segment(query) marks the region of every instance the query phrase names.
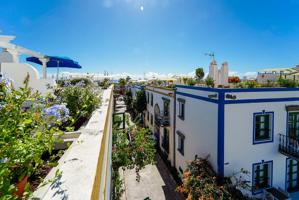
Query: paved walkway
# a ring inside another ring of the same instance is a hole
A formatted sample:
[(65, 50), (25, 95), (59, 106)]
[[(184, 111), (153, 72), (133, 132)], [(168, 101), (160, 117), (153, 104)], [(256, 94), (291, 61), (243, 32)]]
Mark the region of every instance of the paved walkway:
[(176, 192), (175, 193), (176, 183), (170, 173), (170, 172), (158, 154), (156, 157), (156, 165), (148, 165), (142, 170), (140, 172), (141, 177), (140, 182), (136, 182), (136, 175), (135, 170), (126, 170), (120, 173), (124, 178), (124, 183), (125, 191), (122, 200), (145, 200), (143, 199), (150, 200), (183, 200), (184, 198)]
[[(124, 182), (124, 188), (125, 190), (122, 197), (122, 200), (183, 200), (184, 198), (175, 191), (177, 186), (168, 169), (158, 154), (156, 157), (156, 165), (148, 165), (140, 171), (140, 182), (136, 182), (136, 174), (135, 169), (122, 171), (121, 169), (120, 175)], [(121, 113), (126, 111), (126, 104), (122, 101), (116, 101), (116, 112)], [(130, 125), (134, 125), (128, 112), (127, 113)]]

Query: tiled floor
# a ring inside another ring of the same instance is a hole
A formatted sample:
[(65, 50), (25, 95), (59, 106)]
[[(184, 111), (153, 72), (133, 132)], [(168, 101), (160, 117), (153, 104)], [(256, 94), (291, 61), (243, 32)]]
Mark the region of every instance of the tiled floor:
[(176, 183), (171, 176), (169, 171), (164, 163), (158, 154), (156, 158), (157, 162), (155, 165), (149, 165), (144, 169), (140, 172), (141, 177), (140, 182), (136, 182), (136, 175), (135, 170), (127, 170), (123, 173), (124, 177), (125, 185), (125, 192), (123, 196), (123, 200), (145, 200), (143, 199), (150, 200), (183, 200), (184, 198), (176, 192), (175, 193)]

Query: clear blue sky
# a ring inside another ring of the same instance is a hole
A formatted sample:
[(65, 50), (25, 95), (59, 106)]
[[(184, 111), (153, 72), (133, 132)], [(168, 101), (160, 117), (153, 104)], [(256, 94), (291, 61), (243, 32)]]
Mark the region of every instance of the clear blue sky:
[(195, 0), (1, 0), (0, 13), (0, 28), (3, 34), (13, 34), (17, 36), (16, 43), (49, 55), (58, 55), (70, 57), (80, 62), (84, 72), (102, 72), (106, 70), (113, 73), (124, 72), (139, 74), (150, 71), (162, 73), (187, 73), (192, 71), (198, 66), (208, 67), (209, 59), (204, 52), (215, 51), (217, 62), (228, 61), (231, 71), (237, 71), (243, 73), (269, 67), (289, 67), (299, 63), (299, 1), (295, 0)]

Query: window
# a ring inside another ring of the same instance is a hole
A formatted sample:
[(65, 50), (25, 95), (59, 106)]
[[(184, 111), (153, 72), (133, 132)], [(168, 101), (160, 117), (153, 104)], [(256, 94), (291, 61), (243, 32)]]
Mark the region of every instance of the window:
[(147, 92), (147, 104), (149, 104), (149, 92)]
[(165, 98), (161, 98), (163, 99), (163, 106), (164, 104), (163, 112), (164, 117), (165, 116), (169, 116), (169, 110), (170, 100)]
[(299, 138), (299, 112), (289, 112), (288, 115), (288, 135), (295, 138)]
[(183, 155), (184, 155), (184, 142), (185, 138), (184, 134), (183, 134), (179, 131), (177, 131), (178, 139), (178, 146), (177, 150)]
[(179, 105), (179, 110), (178, 117), (183, 120), (184, 120), (185, 114), (185, 100), (183, 99), (178, 98), (180, 99), (178, 99)]
[(272, 161), (268, 161), (268, 162), (257, 163), (253, 164), (253, 179), (252, 186), (253, 192), (254, 194), (261, 193), (263, 190), (272, 186), (272, 167), (273, 163)]
[(151, 106), (153, 106), (153, 94), (151, 92)]
[(147, 111), (147, 120), (149, 123), (149, 115), (150, 115), (149, 111)]
[(253, 144), (256, 144), (269, 142), (273, 142), (273, 125), (274, 113), (272, 112), (264, 112), (262, 113), (255, 113), (254, 116), (254, 139)]
[(299, 169), (299, 162), (295, 160), (291, 159), (287, 159), (287, 191), (290, 192), (298, 191), (299, 189), (299, 175), (298, 177)]
[(151, 125), (153, 125), (153, 114), (151, 114)]
[(168, 153), (169, 153), (169, 130), (166, 128), (164, 128), (162, 142), (162, 146), (164, 150)]

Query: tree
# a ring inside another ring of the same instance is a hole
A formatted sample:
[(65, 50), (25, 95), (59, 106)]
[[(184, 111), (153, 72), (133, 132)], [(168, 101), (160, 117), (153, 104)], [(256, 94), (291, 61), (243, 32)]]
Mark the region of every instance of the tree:
[(137, 91), (136, 94), (136, 100), (134, 100), (133, 105), (134, 108), (137, 113), (142, 113), (146, 108), (147, 103), (146, 100), (146, 95), (144, 90), (139, 90), (141, 91)]
[(126, 79), (122, 78), (120, 78), (119, 81), (119, 85), (123, 87), (124, 86), (126, 85)]
[(199, 81), (202, 80), (205, 74), (203, 68), (197, 68), (195, 72), (197, 80)]
[(128, 75), (126, 78), (126, 83), (130, 83), (129, 82), (131, 79), (130, 75), (129, 77)]
[(206, 85), (210, 87), (214, 88), (215, 84), (213, 78), (209, 76), (208, 76), (205, 81)]
[(132, 106), (133, 98), (132, 99), (132, 94), (131, 90), (127, 90), (129, 91), (126, 91), (124, 100), (126, 105), (127, 105), (127, 110), (131, 110)]

